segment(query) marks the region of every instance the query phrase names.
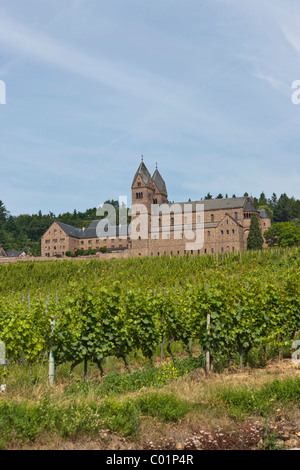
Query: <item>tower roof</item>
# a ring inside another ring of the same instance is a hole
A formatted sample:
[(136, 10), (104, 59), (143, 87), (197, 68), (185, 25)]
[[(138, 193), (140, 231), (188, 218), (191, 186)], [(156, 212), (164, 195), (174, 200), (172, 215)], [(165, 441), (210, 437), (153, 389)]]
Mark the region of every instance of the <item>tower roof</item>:
[(138, 175), (140, 175), (143, 181), (147, 186), (151, 177), (151, 176), (143, 161), (144, 160), (142, 160), (136, 173), (133, 180), (133, 185)]
[(165, 186), (165, 182), (162, 177), (157, 167), (152, 177), (153, 182), (155, 183), (160, 192), (163, 192)]

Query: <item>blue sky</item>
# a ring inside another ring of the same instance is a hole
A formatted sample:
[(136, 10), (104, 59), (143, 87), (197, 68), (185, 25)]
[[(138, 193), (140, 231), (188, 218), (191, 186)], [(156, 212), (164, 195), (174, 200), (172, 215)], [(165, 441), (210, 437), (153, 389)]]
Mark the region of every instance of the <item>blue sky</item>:
[(298, 0), (147, 0), (42, 0), (0, 0), (0, 79), (6, 83), (6, 105), (0, 105), (0, 198), (12, 214), (44, 212), (59, 213), (98, 206), (106, 200), (131, 195), (130, 186), (142, 155), (150, 172), (154, 172), (156, 163), (166, 182), (170, 201), (176, 202), (203, 198), (209, 192), (215, 196), (219, 193), (241, 196), (246, 191), (258, 197), (263, 190), (268, 196), (284, 193), (299, 198), (300, 105), (292, 104), (292, 82), (300, 79), (300, 6)]

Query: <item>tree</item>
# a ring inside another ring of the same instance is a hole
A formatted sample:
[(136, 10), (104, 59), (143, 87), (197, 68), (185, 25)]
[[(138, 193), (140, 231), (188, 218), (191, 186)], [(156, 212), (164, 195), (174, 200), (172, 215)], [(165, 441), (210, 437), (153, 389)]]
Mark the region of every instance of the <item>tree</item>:
[(267, 203), (267, 199), (264, 192), (263, 191), (260, 195), (260, 197), (258, 203), (258, 204), (262, 205), (266, 205)]
[(289, 222), (293, 217), (294, 216), (293, 211), (293, 202), (285, 193), (280, 196), (280, 197), (275, 207), (274, 208), (274, 221), (277, 222)]
[(250, 250), (261, 250), (264, 242), (259, 223), (258, 216), (254, 213), (251, 218), (250, 228), (248, 237), (247, 242), (247, 249)]
[(114, 209), (119, 209), (119, 201), (112, 199), (111, 200), (109, 199), (105, 201), (104, 204), (108, 204), (113, 206), (116, 208)]
[(8, 214), (8, 212), (5, 207), (2, 201), (0, 199), (0, 225), (5, 224)]
[(213, 196), (208, 192), (204, 199), (207, 200), (209, 200), (213, 198)]
[(296, 245), (300, 245), (300, 227), (292, 223), (288, 222), (280, 222), (275, 224), (264, 233), (264, 237), (268, 246), (275, 246), (288, 247)]
[(274, 209), (277, 204), (277, 202), (278, 202), (276, 193), (273, 193), (271, 198), (268, 202), (269, 205)]

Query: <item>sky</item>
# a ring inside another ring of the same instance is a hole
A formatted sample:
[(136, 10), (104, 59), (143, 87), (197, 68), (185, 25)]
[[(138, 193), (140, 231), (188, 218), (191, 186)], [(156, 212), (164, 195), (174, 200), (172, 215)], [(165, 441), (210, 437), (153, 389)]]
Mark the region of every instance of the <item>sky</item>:
[(5, 104), (0, 103), (0, 198), (12, 215), (51, 212), (57, 214), (99, 206), (106, 200), (127, 196), (130, 206), (132, 180), (143, 156), (144, 162), (152, 175), (156, 164), (166, 183), (169, 200), (176, 202), (202, 199), (209, 191), (215, 198), (219, 193), (240, 196), (246, 192), (258, 197), (262, 191), (270, 198), (273, 192), (299, 198), (300, 106), (292, 101), (292, 83), (300, 79), (300, 5), (298, 0), (90, 0), (0, 0), (0, 81), (5, 84)]

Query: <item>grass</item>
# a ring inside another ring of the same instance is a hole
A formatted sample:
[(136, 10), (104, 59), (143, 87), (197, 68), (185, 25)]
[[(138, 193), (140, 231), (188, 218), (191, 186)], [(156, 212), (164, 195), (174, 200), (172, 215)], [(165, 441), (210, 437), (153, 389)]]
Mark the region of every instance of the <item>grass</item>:
[(121, 400), (113, 399), (106, 399), (99, 403), (93, 401), (65, 403), (53, 397), (45, 397), (39, 402), (32, 403), (28, 401), (19, 402), (0, 402), (0, 444), (2, 449), (13, 439), (19, 442), (27, 443), (34, 440), (45, 432), (57, 433), (63, 438), (85, 434), (95, 435), (103, 429), (107, 429), (113, 432), (117, 432), (124, 436), (131, 437), (136, 437), (139, 431), (140, 421), (143, 416), (150, 416), (166, 422), (176, 422), (186, 414), (191, 407), (188, 403), (169, 393), (160, 394), (156, 393), (145, 393), (134, 398)]
[[(74, 379), (69, 380), (67, 367), (58, 373), (55, 387), (48, 387), (46, 370), (39, 366), (40, 376), (35, 372), (31, 378), (26, 366), (11, 366), (5, 394), (0, 395), (0, 449), (36, 446), (45, 441), (45, 436), (52, 435), (51, 442), (81, 442), (85, 439), (97, 440), (105, 429), (109, 434), (108, 440), (98, 445), (113, 449), (113, 435), (125, 440), (127, 448), (147, 447), (146, 438), (151, 439), (158, 448), (159, 436), (172, 436), (171, 441), (162, 448), (176, 448), (178, 431), (185, 436), (187, 448), (192, 448), (195, 440), (208, 448), (246, 448), (257, 443), (257, 435), (247, 423), (252, 419), (263, 419), (266, 424), (285, 409), (299, 409), (300, 399), (300, 383), (299, 370), (288, 360), (263, 368), (254, 369), (248, 368), (244, 373), (237, 370), (229, 373), (212, 373), (208, 379), (203, 372), (201, 358), (182, 357), (173, 361), (168, 360), (155, 367), (148, 364), (122, 372), (111, 365), (102, 381), (96, 380), (97, 369), (90, 366), (90, 379), (85, 383), (82, 378), (82, 368), (76, 369)], [(259, 428), (263, 448), (276, 448), (277, 433), (267, 425)], [(219, 427), (231, 429), (237, 428), (236, 438), (229, 432), (225, 439), (221, 431), (215, 432)], [(194, 433), (198, 434), (193, 441), (187, 438)], [(242, 439), (240, 429), (245, 422)], [(205, 430), (204, 434), (199, 433), (199, 429)]]
[(213, 406), (225, 407), (232, 416), (242, 419), (247, 415), (254, 413), (265, 417), (270, 415), (272, 409), (282, 407), (291, 402), (297, 405), (300, 405), (300, 377), (288, 378), (281, 380), (276, 379), (270, 383), (265, 384), (257, 389), (253, 387), (245, 386), (239, 389), (233, 389), (226, 387), (219, 389), (214, 395), (211, 402)]
[(162, 388), (167, 384), (181, 377), (198, 368), (202, 365), (202, 357), (194, 358), (168, 359), (158, 366), (149, 363), (141, 367), (134, 367), (131, 372), (117, 370), (113, 370), (103, 377), (103, 381), (89, 382), (85, 382), (79, 379), (75, 383), (65, 386), (64, 391), (66, 395), (76, 395), (80, 392), (86, 396), (91, 393), (97, 396), (101, 397), (131, 393), (146, 387), (157, 388)]

